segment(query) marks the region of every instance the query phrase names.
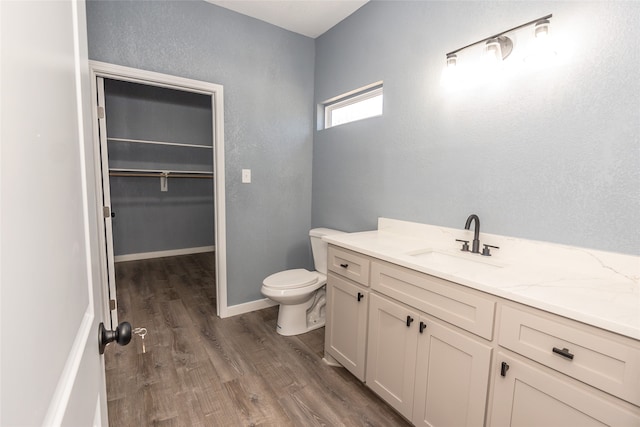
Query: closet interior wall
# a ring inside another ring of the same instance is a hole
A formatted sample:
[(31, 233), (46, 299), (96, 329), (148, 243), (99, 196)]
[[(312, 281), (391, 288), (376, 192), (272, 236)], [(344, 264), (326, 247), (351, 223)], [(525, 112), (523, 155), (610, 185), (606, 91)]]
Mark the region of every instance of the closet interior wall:
[(109, 172), (109, 184), (111, 201), (114, 253), (116, 262), (123, 257), (152, 258), (154, 252), (188, 251), (200, 252), (207, 248), (213, 250), (214, 238), (213, 147), (211, 96), (161, 87), (110, 79), (105, 79), (105, 103)]

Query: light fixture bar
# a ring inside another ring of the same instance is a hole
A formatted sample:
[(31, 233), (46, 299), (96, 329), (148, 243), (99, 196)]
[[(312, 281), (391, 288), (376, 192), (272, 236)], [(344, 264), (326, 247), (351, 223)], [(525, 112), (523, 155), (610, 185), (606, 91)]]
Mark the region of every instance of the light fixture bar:
[(487, 41), (493, 39), (495, 39), (503, 35), (512, 31), (532, 25), (542, 20), (546, 20), (550, 19), (553, 15), (549, 13), (548, 15), (532, 20), (528, 22), (509, 29), (495, 35), (488, 37), (465, 46), (450, 52), (446, 54), (447, 56), (455, 54), (465, 49), (470, 47)]

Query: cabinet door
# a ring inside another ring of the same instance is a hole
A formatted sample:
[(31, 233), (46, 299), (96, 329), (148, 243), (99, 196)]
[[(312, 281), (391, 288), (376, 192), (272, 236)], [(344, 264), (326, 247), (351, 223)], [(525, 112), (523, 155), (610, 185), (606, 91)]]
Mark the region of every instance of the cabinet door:
[(627, 404), (588, 386), (534, 364), (534, 362), (525, 362), (502, 353), (498, 353), (497, 364), (506, 363), (509, 367), (504, 376), (500, 376), (500, 365), (496, 377), (490, 426), (579, 426), (583, 427), (604, 426), (640, 426), (640, 409)]
[(325, 351), (329, 354), (361, 381), (365, 380), (366, 323), (367, 318), (368, 292), (362, 288), (330, 273), (328, 277), (327, 292), (327, 310), (325, 336)]
[(415, 312), (400, 304), (374, 294), (370, 294), (369, 326), (366, 379), (367, 385), (405, 417), (410, 418), (412, 413), (418, 326), (418, 316)]
[(417, 426), (484, 426), (492, 348), (480, 340), (461, 333), (453, 327), (421, 316), (419, 326), (422, 331), (419, 335), (416, 368), (416, 380), (413, 415), (413, 423)]

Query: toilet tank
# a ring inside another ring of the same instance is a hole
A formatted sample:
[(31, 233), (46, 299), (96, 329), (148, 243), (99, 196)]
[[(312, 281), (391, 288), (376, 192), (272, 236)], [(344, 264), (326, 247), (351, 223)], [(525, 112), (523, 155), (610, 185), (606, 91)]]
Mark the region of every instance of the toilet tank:
[(328, 244), (322, 238), (322, 236), (338, 234), (345, 234), (344, 232), (326, 228), (316, 228), (310, 230), (309, 234), (310, 238), (314, 262), (315, 270), (326, 275), (327, 273), (327, 256)]

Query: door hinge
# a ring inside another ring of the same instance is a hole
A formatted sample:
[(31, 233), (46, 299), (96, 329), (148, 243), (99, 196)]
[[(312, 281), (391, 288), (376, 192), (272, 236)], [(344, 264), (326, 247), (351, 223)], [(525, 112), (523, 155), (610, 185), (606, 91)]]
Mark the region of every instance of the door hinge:
[(109, 304), (110, 310), (115, 310), (116, 308), (116, 301), (112, 299), (110, 301), (109, 299)]
[(103, 209), (103, 214), (104, 218), (109, 218), (111, 216), (110, 209), (108, 206), (104, 206)]
[(104, 107), (100, 106), (98, 106), (98, 118), (100, 119), (104, 119), (105, 117), (105, 111)]

